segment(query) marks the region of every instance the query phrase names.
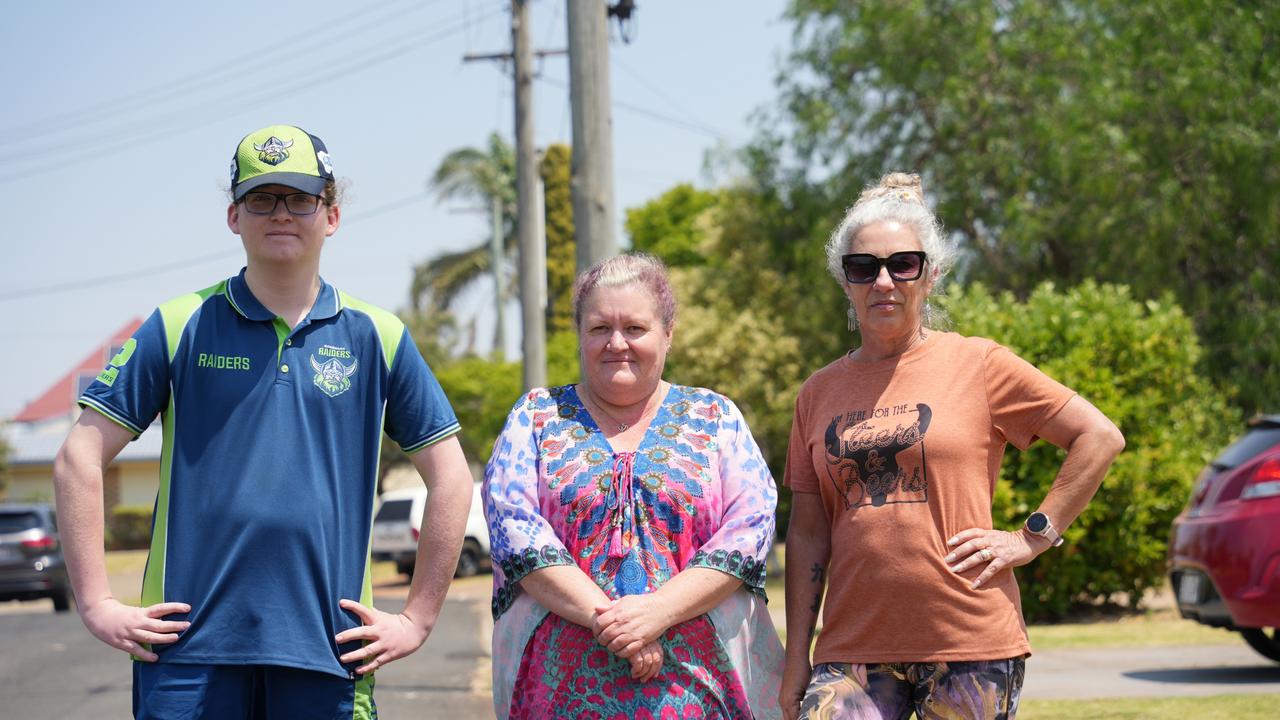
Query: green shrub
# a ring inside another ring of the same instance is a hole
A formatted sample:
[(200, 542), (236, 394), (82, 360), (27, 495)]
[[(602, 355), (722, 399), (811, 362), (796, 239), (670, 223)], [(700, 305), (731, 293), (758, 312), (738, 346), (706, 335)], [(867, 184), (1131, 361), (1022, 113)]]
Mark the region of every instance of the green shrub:
[[(1119, 426), (1128, 443), (1091, 503), (1065, 534), (1067, 544), (1049, 551), (1018, 571), (1025, 615), (1030, 619), (1058, 619), (1084, 604), (1139, 600), (1145, 590), (1162, 583), (1170, 523), (1184, 504), (1196, 474), (1242, 425), (1238, 413), (1195, 369), (1202, 353), (1190, 320), (1172, 300), (1138, 302), (1125, 287), (1088, 282), (1064, 292), (1046, 282), (1021, 303), (1010, 293), (994, 294), (981, 285), (952, 289), (943, 300), (959, 333), (993, 338), (1090, 401)], [(1042, 441), (1023, 453), (1012, 449), (1005, 458), (995, 500), (995, 526), (1015, 530), (1046, 494), (1066, 453)]]
[(106, 547), (110, 550), (146, 549), (150, 546), (152, 522), (152, 506), (116, 506), (110, 510), (106, 531)]

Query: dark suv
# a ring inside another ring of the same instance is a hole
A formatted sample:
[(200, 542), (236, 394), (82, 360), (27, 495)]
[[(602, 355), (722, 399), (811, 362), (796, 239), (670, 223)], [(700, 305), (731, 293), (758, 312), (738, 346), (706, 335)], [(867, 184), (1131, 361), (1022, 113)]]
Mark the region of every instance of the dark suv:
[(1169, 575), (1182, 616), (1207, 625), (1237, 630), (1256, 651), (1280, 663), (1280, 512), (1280, 415), (1263, 415), (1249, 421), (1246, 432), (1203, 469), (1194, 486), (1189, 503), (1173, 524), (1169, 555)]
[(54, 509), (48, 504), (0, 504), (0, 600), (51, 598), (57, 612), (67, 611), (71, 604), (71, 590), (56, 526)]

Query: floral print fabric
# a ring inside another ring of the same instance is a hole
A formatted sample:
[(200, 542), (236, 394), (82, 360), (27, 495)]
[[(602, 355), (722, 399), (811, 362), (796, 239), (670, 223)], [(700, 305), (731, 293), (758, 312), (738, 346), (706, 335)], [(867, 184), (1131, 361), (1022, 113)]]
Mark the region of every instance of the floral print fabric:
[[(697, 703), (714, 702), (731, 709), (727, 717), (742, 717), (744, 703), (756, 717), (776, 717), (777, 670), (781, 665), (781, 645), (763, 604), (764, 561), (773, 537), (777, 489), (739, 410), (727, 399), (708, 390), (672, 385), (635, 452), (615, 453), (571, 386), (533, 390), (514, 406), (487, 468), (483, 493), (494, 562), (494, 695), (498, 717), (507, 717), (525, 705), (511, 705), (513, 696), (542, 698), (542, 703), (582, 697), (567, 678), (600, 672), (597, 681), (635, 684), (642, 699), (657, 686), (664, 698), (672, 693), (672, 673), (703, 672), (711, 694)], [(665, 664), (659, 677), (644, 686), (629, 679), (630, 664), (607, 653), (563, 652), (581, 631), (593, 643), (590, 632), (553, 616), (520, 590), (519, 579), (540, 568), (574, 563), (612, 598), (652, 592), (687, 567), (710, 567), (743, 580), (743, 588), (703, 618), (672, 628), (664, 638)], [(649, 697), (636, 708), (688, 707)], [(557, 716), (562, 706), (535, 708), (544, 716)], [(688, 663), (672, 661), (677, 650), (691, 654)], [(554, 635), (563, 645), (558, 655), (547, 641)], [(725, 716), (724, 711), (707, 707), (707, 717)]]

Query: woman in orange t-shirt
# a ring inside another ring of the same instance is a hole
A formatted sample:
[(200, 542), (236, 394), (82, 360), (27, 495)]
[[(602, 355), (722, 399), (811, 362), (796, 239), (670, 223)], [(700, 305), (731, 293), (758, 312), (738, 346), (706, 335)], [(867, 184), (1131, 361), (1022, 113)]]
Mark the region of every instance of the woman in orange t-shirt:
[[(950, 266), (955, 253), (925, 202), (918, 176), (895, 173), (864, 192), (827, 243), (828, 267), (848, 295), (850, 331), (860, 326), (862, 345), (810, 376), (798, 397), (784, 480), (794, 493), (786, 550), (787, 648), (780, 698), (785, 718), (902, 718), (909, 717), (1014, 718), (1029, 647), (1013, 570), (1061, 542), (1060, 534), (1087, 505), (1125, 441), (1118, 428), (1094, 406), (997, 343), (933, 329), (928, 298)], [(1040, 436), (1068, 452), (1048, 494), (1019, 532), (992, 529), (992, 496), (1006, 445), (1026, 448)], [(810, 646), (825, 591), (824, 626), (810, 657)]]

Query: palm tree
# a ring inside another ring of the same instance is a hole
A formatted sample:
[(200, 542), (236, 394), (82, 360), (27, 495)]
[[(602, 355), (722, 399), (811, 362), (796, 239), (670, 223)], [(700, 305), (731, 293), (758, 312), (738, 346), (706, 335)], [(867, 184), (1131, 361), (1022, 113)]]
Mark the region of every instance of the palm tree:
[(443, 312), (463, 290), (485, 273), (494, 274), (499, 321), (495, 333), (495, 350), (501, 355), (503, 346), (502, 304), (509, 299), (502, 287), (506, 284), (494, 261), (497, 255), (508, 256), (515, 252), (516, 194), (515, 151), (499, 134), (490, 134), (486, 148), (462, 148), (452, 151), (443, 159), (428, 183), (429, 188), (441, 200), (459, 200), (470, 201), (493, 209), (491, 224), (492, 235), (502, 238), (500, 244), (487, 240), (467, 249), (437, 256), (415, 267), (410, 293), (414, 311)]

